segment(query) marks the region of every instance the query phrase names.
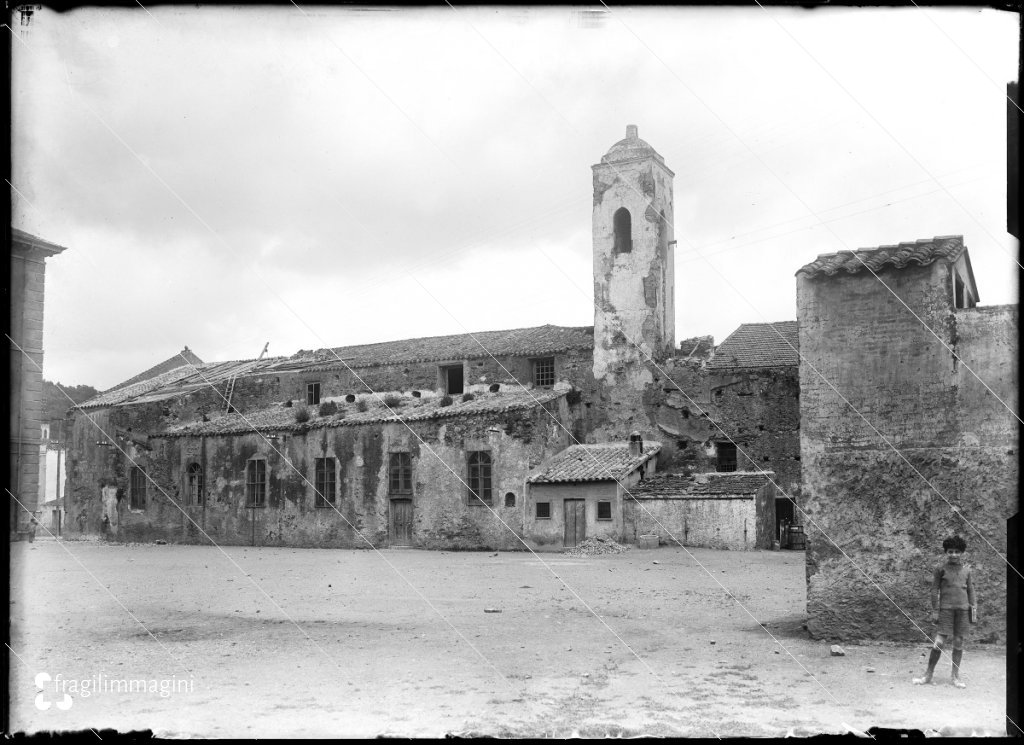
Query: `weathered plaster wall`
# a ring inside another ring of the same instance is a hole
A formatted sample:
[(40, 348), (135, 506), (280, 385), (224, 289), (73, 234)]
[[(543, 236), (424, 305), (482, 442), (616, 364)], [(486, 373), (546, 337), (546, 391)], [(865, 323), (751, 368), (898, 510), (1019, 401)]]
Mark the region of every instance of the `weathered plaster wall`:
[(705, 498), (692, 497), (627, 499), (624, 504), (627, 524), (634, 526), (630, 541), (635, 542), (639, 535), (658, 535), (660, 543), (679, 543), (684, 546), (736, 550), (751, 550), (757, 547), (757, 513), (755, 496), (748, 496)]
[[(622, 534), (622, 502), (617, 484), (612, 481), (556, 484), (533, 484), (528, 487), (528, 497), (524, 514), (525, 530), (530, 547), (534, 549), (554, 548), (562, 549), (565, 528), (564, 501), (568, 499), (582, 499), (586, 501), (585, 508), (586, 522), (585, 537), (605, 536), (620, 541)], [(597, 501), (611, 501), (612, 520), (597, 520)], [(550, 519), (536, 519), (536, 506), (538, 502), (550, 502)]]
[[(220, 544), (361, 547), (388, 545), (388, 474), (389, 452), (410, 452), (413, 466), (413, 545), (426, 548), (483, 548), (520, 549), (525, 479), (527, 472), (567, 445), (578, 407), (559, 399), (542, 407), (492, 416), (469, 416), (410, 423), (411, 428), (395, 423), (318, 428), (292, 433), (280, 433), (269, 440), (258, 433), (228, 436), (151, 437), (146, 447), (127, 439), (122, 444), (130, 457), (152, 477), (145, 510), (128, 508), (129, 461), (115, 449), (96, 445), (97, 429), (80, 414), (74, 418), (74, 440), (69, 454), (68, 529), (69, 537), (92, 535), (127, 541), (164, 540), (187, 543), (215, 541)], [(467, 450), (489, 450), (492, 458), (493, 509), (469, 503)], [(160, 406), (146, 405), (90, 413), (106, 431), (122, 431), (129, 425), (155, 424), (162, 416)], [(336, 509), (315, 507), (314, 466), (317, 457), (334, 457), (338, 463)], [(267, 459), (267, 506), (254, 508), (246, 504), (246, 463), (255, 456)], [(193, 461), (203, 467), (205, 499), (203, 504), (186, 504), (186, 470)], [(112, 483), (123, 497), (115, 504), (117, 533), (106, 531), (101, 483)], [(505, 495), (513, 494), (514, 504), (506, 507)]]
[[(359, 367), (350, 370), (330, 359), (324, 360), (327, 369), (297, 373), (275, 373), (266, 377), (280, 378), (280, 400), (306, 401), (306, 384), (313, 382), (321, 383), (321, 400), (351, 394), (361, 395), (373, 391), (439, 391), (445, 389), (439, 368), (462, 364), (466, 391), (476, 387), (486, 390), (489, 385), (496, 383), (505, 387), (533, 386), (532, 357), (500, 356), (477, 359), (440, 361)], [(556, 380), (564, 380), (584, 391), (594, 390), (591, 350), (569, 350), (553, 355)]]
[[(975, 639), (999, 639), (1005, 622), (1004, 564), (996, 552), (1005, 552), (1004, 521), (1012, 511), (1016, 492), (1016, 431), (1003, 408), (968, 382), (964, 357), (972, 358), (975, 372), (987, 382), (992, 379), (1016, 408), (1015, 338), (1016, 312), (953, 311), (949, 267), (941, 262), (878, 273), (892, 293), (868, 272), (823, 279), (798, 278), (797, 296), (801, 354), (800, 385), (804, 508), (809, 512), (807, 562), (809, 631), (817, 637), (922, 640), (932, 631), (928, 619), (931, 570), (942, 559), (941, 540), (955, 531), (967, 538), (982, 607), (982, 622), (971, 631)], [(980, 529), (996, 548), (985, 546), (964, 518)], [(915, 311), (920, 321), (898, 302), (893, 292)], [(988, 431), (985, 440), (970, 433), (971, 428)], [(922, 321), (942, 339), (948, 350), (922, 325)]]

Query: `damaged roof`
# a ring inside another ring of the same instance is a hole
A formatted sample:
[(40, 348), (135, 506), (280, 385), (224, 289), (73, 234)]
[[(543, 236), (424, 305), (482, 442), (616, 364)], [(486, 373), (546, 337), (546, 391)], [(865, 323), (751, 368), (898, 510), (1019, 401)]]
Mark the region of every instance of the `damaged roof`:
[(108, 389), (105, 393), (109, 392), (140, 382), (149, 380), (161, 374), (175, 370), (183, 366), (204, 364), (202, 360), (191, 351), (186, 345), (181, 352), (139, 374)]
[(394, 422), (412, 422), (463, 416), (493, 415), (528, 409), (548, 403), (566, 395), (567, 390), (521, 389), (474, 394), (474, 399), (463, 401), (457, 398), (448, 406), (440, 406), (440, 396), (421, 397), (401, 396), (401, 405), (388, 407), (374, 394), (366, 394), (358, 398), (367, 402), (367, 411), (358, 411), (357, 402), (347, 403), (333, 399), (325, 399), (322, 403), (334, 400), (338, 408), (337, 414), (319, 416), (317, 406), (307, 407), (311, 418), (303, 424), (296, 421), (296, 412), (304, 407), (300, 405), (286, 407), (280, 404), (249, 412), (214, 415), (207, 421), (197, 421), (177, 425), (156, 436), (163, 437), (240, 434), (263, 431), (282, 432), (295, 432), (313, 429)]
[(320, 370), (344, 367), (339, 358), (352, 367), (367, 367), (394, 364), (468, 359), (505, 356), (543, 356), (572, 349), (591, 350), (594, 345), (593, 327), (566, 327), (545, 325), (537, 327), (429, 337), (299, 352), (286, 361), (276, 366), (277, 370), (299, 369)]
[(707, 365), (709, 369), (797, 366), (799, 361), (798, 321), (785, 321), (783, 322), (742, 324), (716, 348), (714, 356)]
[(702, 473), (690, 475), (680, 474), (660, 474), (630, 487), (630, 496), (642, 498), (683, 497), (722, 497), (744, 495), (754, 495), (774, 477), (774, 473), (770, 471), (763, 472), (748, 472)]
[(944, 259), (952, 263), (958, 260), (966, 251), (962, 236), (958, 235), (936, 237), (892, 245), (819, 255), (816, 260), (800, 268), (796, 273), (812, 278), (822, 275), (831, 276), (841, 272), (852, 274), (868, 269), (872, 272), (877, 272), (889, 267), (902, 269), (911, 264), (922, 266), (928, 265), (939, 259)]
[(134, 383), (127, 382), (120, 387), (109, 390), (78, 405), (78, 409), (91, 409), (126, 404), (147, 403), (180, 396), (224, 381), (234, 377), (251, 373), (257, 369), (263, 373), (263, 366), (272, 363), (274, 359), (264, 359), (194, 364), (186, 364), (151, 377)]
[(530, 483), (557, 483), (619, 480), (638, 468), (657, 454), (661, 448), (661, 443), (651, 441), (643, 443), (642, 454), (635, 456), (630, 454), (628, 443), (583, 444), (571, 446), (550, 458), (526, 480)]

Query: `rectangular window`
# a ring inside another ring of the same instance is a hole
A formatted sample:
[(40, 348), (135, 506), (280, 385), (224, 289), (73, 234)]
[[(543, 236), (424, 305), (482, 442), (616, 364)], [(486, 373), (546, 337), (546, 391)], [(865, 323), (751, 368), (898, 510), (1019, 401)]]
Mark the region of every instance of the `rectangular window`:
[(598, 501), (597, 506), (597, 520), (612, 520), (611, 509), (611, 501)]
[(334, 458), (315, 458), (315, 485), (316, 495), (315, 506), (319, 508), (326, 508), (334, 505), (336, 496), (336, 474)]
[(306, 396), (307, 405), (315, 405), (320, 403), (320, 383), (318, 382), (307, 383), (307, 398)]
[(443, 382), (444, 392), (450, 395), (456, 395), (464, 393), (464, 378), (463, 365), (458, 365), (440, 367)]
[(551, 515), (550, 502), (538, 502), (536, 505), (536, 519), (550, 519)]
[(470, 504), (479, 503), (492, 504), (492, 464), (490, 452), (482, 451), (476, 451), (468, 454), (468, 474), (469, 500)]
[(186, 482), (186, 492), (188, 503), (195, 505), (203, 505), (203, 500), (204, 484), (203, 473), (201, 467), (198, 463), (193, 463), (188, 466)]
[(735, 444), (731, 442), (718, 442), (716, 445), (717, 456), (716, 471), (721, 472), (733, 472), (737, 470), (737, 448)]
[(147, 485), (148, 481), (144, 468), (133, 466), (130, 472), (130, 492), (129, 499), (130, 509), (142, 510), (146, 508), (147, 494)]
[(546, 358), (536, 359), (532, 361), (533, 373), (533, 382), (536, 387), (550, 387), (554, 385), (555, 381), (554, 357)]
[(247, 467), (246, 488), (247, 498), (247, 506), (251, 506), (261, 507), (266, 505), (266, 461), (262, 459), (249, 460)]
[(393, 495), (396, 494), (412, 494), (412, 478), (411, 455), (405, 452), (391, 453), (389, 468), (389, 493)]

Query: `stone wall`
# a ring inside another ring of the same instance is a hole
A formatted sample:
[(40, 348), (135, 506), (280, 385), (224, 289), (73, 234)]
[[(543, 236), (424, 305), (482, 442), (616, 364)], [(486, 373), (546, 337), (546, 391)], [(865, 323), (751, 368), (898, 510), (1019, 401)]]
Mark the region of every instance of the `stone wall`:
[[(1014, 509), (1017, 482), (1015, 421), (992, 394), (981, 393), (967, 369), (968, 365), (1016, 411), (1016, 309), (953, 311), (950, 267), (941, 260), (932, 264), (878, 272), (879, 280), (867, 272), (812, 279), (799, 275), (797, 293), (801, 360), (800, 373), (801, 450), (806, 521), (809, 631), (817, 637), (846, 639), (869, 638), (923, 641), (934, 631), (928, 622), (930, 573), (942, 559), (942, 538), (954, 532), (965, 536), (979, 591), (982, 621), (971, 633), (978, 640), (1000, 639), (1005, 620), (1005, 520)], [(979, 528), (991, 547), (970, 526)], [(913, 309), (917, 319), (896, 297)]]
[(669, 361), (663, 368), (669, 379), (661, 379), (651, 396), (658, 436), (663, 443), (662, 460), (666, 470), (702, 472), (716, 471), (718, 442), (731, 441), (737, 444), (737, 471), (770, 471), (781, 495), (789, 496), (799, 504), (801, 475), (800, 452), (800, 410), (798, 368), (792, 367), (710, 370), (698, 364)]

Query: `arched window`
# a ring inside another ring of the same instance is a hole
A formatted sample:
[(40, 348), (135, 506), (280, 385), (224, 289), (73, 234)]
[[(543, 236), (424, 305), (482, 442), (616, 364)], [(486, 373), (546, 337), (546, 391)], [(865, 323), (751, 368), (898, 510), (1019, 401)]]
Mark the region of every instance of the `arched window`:
[(631, 232), (631, 216), (627, 208), (622, 207), (615, 212), (613, 217), (614, 235), (614, 253), (620, 253), (631, 252), (632, 247)]
[(204, 483), (202, 469), (198, 463), (191, 463), (188, 467), (186, 473), (186, 492), (189, 504), (202, 505), (203, 501)]

